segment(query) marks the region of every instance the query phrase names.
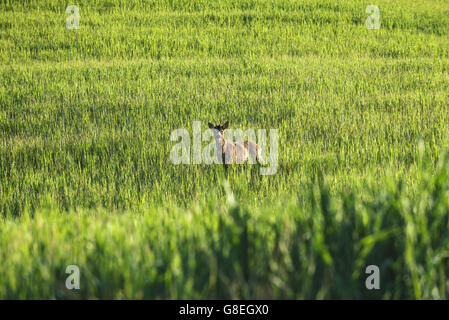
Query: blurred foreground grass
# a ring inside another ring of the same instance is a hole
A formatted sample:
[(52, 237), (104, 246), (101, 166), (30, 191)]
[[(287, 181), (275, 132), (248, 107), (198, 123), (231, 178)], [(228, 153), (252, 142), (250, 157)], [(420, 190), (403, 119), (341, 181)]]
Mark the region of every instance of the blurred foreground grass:
[[(283, 199), (266, 207), (250, 209), (237, 203), (227, 182), (222, 185), (228, 198), (226, 206), (212, 198), (206, 203), (185, 208), (148, 208), (133, 212), (110, 212), (104, 209), (80, 210), (64, 213), (48, 204), (31, 216), (27, 213), (16, 219), (2, 218), (0, 225), (0, 298), (148, 298), (193, 299), (213, 298), (242, 299), (275, 298), (357, 298), (446, 299), (449, 293), (449, 172), (448, 157), (443, 156), (433, 171), (430, 161), (423, 158), (419, 161), (417, 192), (412, 197), (400, 181), (388, 180), (373, 194), (370, 200), (364, 200), (354, 191), (331, 197), (319, 174), (309, 185), (310, 194), (307, 199), (291, 198)], [(66, 267), (72, 264), (78, 265), (81, 273), (80, 291), (65, 289)], [(380, 268), (380, 290), (367, 290), (365, 286), (365, 268), (373, 264)]]

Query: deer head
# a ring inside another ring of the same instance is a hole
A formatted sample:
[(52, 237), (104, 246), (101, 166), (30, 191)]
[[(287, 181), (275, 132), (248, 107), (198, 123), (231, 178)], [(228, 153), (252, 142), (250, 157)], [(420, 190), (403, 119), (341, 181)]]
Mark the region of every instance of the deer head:
[(227, 122), (223, 125), (219, 124), (215, 126), (213, 124), (209, 123), (208, 124), (209, 128), (213, 130), (214, 130), (214, 134), (216, 141), (222, 144), (226, 143), (225, 142), (225, 138), (224, 133), (225, 131), (228, 127), (229, 121), (225, 121)]

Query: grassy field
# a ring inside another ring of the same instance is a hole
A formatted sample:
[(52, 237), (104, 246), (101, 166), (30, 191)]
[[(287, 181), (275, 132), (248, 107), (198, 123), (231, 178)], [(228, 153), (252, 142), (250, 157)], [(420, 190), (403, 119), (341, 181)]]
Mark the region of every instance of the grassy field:
[[(4, 1), (0, 1), (0, 298), (444, 298), (449, 296), (448, 178), (442, 154), (447, 147), (449, 128), (449, 4), (445, 1), (299, 1), (282, 0), (186, 1), (79, 1), (80, 29), (66, 29), (66, 1)], [(208, 122), (230, 121), (230, 128), (279, 129), (279, 169), (274, 176), (259, 176), (251, 166), (231, 168), (227, 174), (217, 165), (175, 165), (170, 162), (171, 132), (182, 127), (191, 132), (193, 121), (201, 121), (204, 131)], [(364, 287), (364, 267), (374, 263), (381, 268), (381, 290), (370, 291)], [(73, 263), (81, 268), (81, 290), (65, 289), (65, 267)], [(380, 6), (380, 30), (367, 30), (365, 8), (371, 4)]]

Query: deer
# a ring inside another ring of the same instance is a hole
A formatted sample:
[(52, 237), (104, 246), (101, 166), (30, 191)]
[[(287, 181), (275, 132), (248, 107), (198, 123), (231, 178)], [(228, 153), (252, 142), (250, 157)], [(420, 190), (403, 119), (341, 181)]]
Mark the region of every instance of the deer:
[(226, 141), (225, 135), (225, 131), (228, 127), (230, 121), (226, 121), (223, 125), (219, 124), (218, 125), (214, 125), (209, 122), (208, 125), (210, 129), (214, 130), (214, 135), (217, 145), (217, 149), (221, 150), (221, 157), (220, 161), (224, 166), (225, 170), (227, 170), (227, 165), (234, 162), (241, 164), (248, 161), (248, 158), (251, 157), (252, 163), (260, 162), (261, 156), (261, 148), (257, 143), (250, 141), (238, 142), (232, 142)]

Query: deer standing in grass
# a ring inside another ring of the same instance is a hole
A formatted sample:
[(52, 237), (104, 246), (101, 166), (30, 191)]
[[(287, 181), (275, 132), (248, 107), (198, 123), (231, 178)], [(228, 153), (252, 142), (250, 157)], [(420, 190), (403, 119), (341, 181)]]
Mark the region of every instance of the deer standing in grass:
[(228, 120), (223, 126), (219, 124), (215, 126), (209, 122), (208, 125), (210, 129), (214, 130), (214, 135), (217, 145), (217, 149), (221, 150), (221, 159), (219, 159), (224, 166), (226, 171), (228, 164), (235, 162), (238, 164), (242, 164), (248, 161), (248, 158), (251, 157), (251, 163), (255, 163), (261, 159), (261, 147), (254, 142), (250, 141), (238, 142), (240, 141), (234, 142), (226, 141), (225, 136), (225, 130), (228, 128), (229, 122)]

